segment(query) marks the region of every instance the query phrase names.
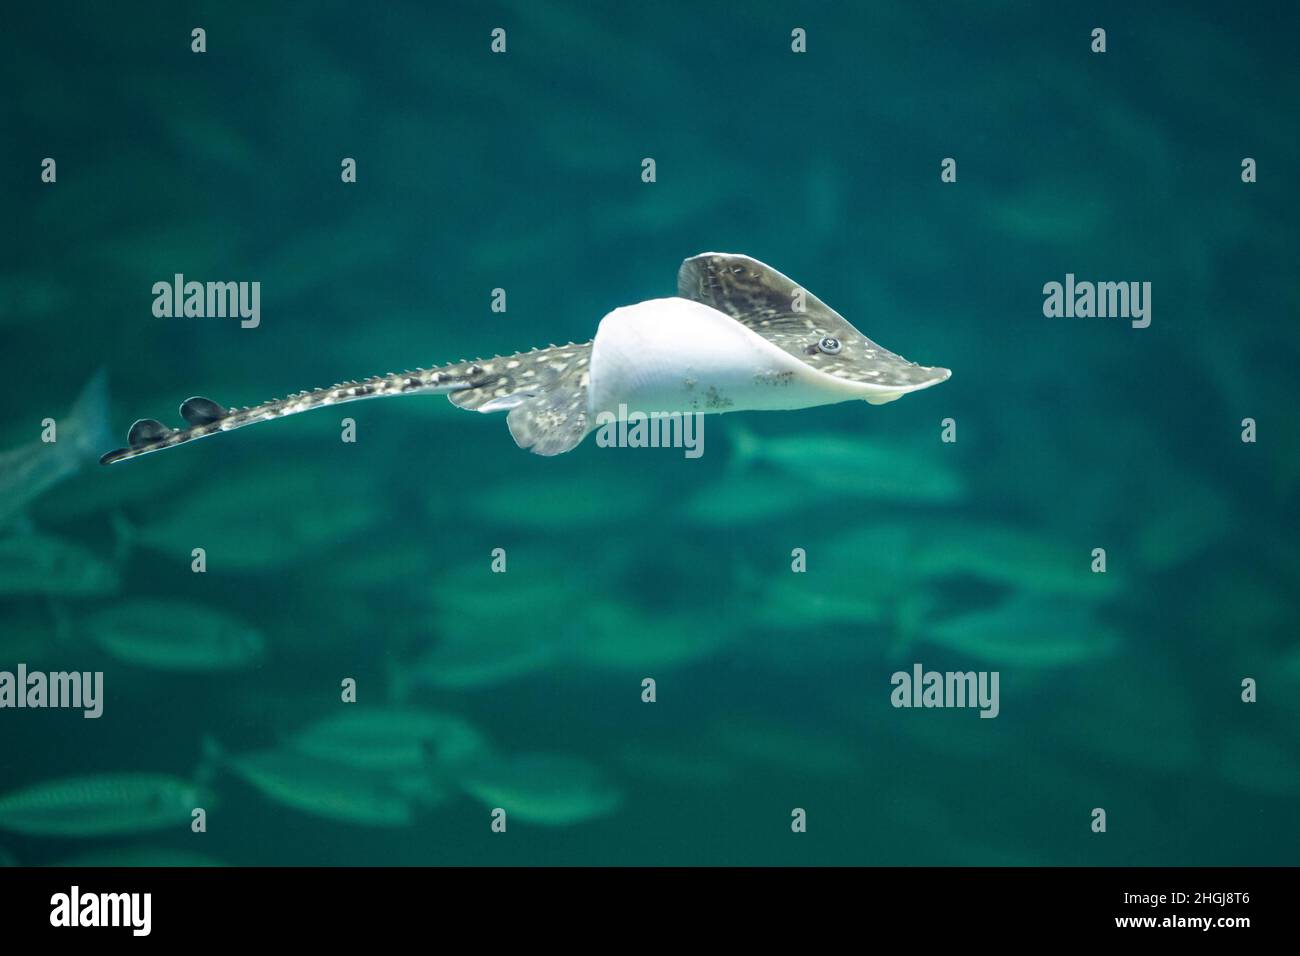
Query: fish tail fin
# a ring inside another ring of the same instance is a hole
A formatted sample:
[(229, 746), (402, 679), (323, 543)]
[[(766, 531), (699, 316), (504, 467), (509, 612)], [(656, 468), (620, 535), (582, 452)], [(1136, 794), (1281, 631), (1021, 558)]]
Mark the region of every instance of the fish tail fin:
[(211, 399), (195, 396), (180, 404), (180, 414), (187, 424), (182, 428), (171, 428), (154, 419), (139, 419), (130, 427), (126, 447), (105, 453), (99, 460), (105, 465), (130, 459), (252, 424), (316, 409), (364, 399), (410, 394), (443, 394), (474, 387), (482, 383), (485, 368), (478, 362), (461, 362), (451, 365), (384, 375), (299, 393), (246, 408), (229, 410)]
[(73, 445), (79, 458), (93, 458), (104, 445), (111, 441), (111, 433), (109, 417), (109, 395), (106, 369), (101, 368), (94, 373), (80, 391), (70, 411), (67, 431), (72, 431)]

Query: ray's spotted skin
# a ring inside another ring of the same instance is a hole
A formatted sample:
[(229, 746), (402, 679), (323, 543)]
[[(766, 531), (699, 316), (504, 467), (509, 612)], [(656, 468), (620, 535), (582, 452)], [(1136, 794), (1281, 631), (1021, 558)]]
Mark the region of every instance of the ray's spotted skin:
[(296, 394), (243, 409), (227, 410), (212, 400), (195, 396), (182, 404), (180, 412), (188, 427), (174, 430), (153, 419), (140, 419), (130, 428), (127, 447), (104, 454), (102, 465), (125, 460), (247, 425), (351, 401), (405, 394), (445, 394), (459, 407), (482, 412), (506, 411), (510, 433), (519, 446), (547, 457), (572, 450), (596, 427), (599, 415), (624, 409), (646, 413), (715, 413), (746, 410), (792, 410), (858, 399), (879, 405), (948, 379), (948, 369), (918, 365), (877, 345), (820, 300), (772, 268), (742, 254), (706, 253), (684, 260), (678, 275), (678, 296), (615, 309), (603, 318), (592, 341), (375, 377)]

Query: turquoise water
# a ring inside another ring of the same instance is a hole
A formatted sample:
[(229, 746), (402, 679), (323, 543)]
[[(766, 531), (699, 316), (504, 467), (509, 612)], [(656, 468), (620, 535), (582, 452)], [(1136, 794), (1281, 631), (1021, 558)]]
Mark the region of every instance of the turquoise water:
[[(246, 864), (1293, 864), (1300, 827), (1300, 657), (1295, 644), (1297, 447), (1295, 13), (1280, 5), (1104, 5), (1061, 11), (1035, 4), (592, 5), (528, 3), (258, 8), (50, 4), (6, 17), (0, 194), (8, 226), (0, 274), (5, 524), (0, 546), (0, 669), (103, 671), (103, 713), (0, 709), (0, 860)], [(793, 277), (885, 347), (954, 377), (895, 403), (707, 417), (703, 454), (596, 446), (545, 459), (515, 448), (502, 416), (470, 414), (433, 395), (366, 402), (276, 422), (105, 469), (93, 464), (141, 416), (179, 425), (176, 404), (196, 393), (236, 407), (343, 380), (589, 338), (610, 308), (673, 294), (680, 261), (708, 249), (746, 253)], [(3, 801), (50, 781), (142, 770), (209, 787), (176, 809), (156, 794), (81, 798), (35, 833)], [(175, 276), (261, 283), (260, 322), (154, 316), (152, 286)], [(999, 712), (891, 707), (892, 674), (924, 669), (999, 673)], [(1121, 319), (1044, 317), (1044, 284), (1082, 280), (1151, 282), (1149, 328)], [(107, 371), (107, 436), (68, 412), (97, 369)], [(89, 437), (76, 474), (54, 475), (69, 444), (39, 442), (46, 417)], [(191, 804), (206, 809), (206, 833), (191, 832)], [(807, 54), (790, 51), (793, 28), (807, 30)], [(1108, 30), (1105, 54), (1088, 49), (1096, 26)], [(490, 52), (493, 27), (506, 29), (506, 54)], [(193, 27), (206, 29), (207, 52), (190, 52)], [(319, 727), (345, 714), (370, 729)], [(357, 182), (341, 182), (342, 158), (357, 160)], [(1242, 182), (1242, 158), (1257, 160), (1258, 182)], [(65, 835), (93, 818), (103, 835)]]

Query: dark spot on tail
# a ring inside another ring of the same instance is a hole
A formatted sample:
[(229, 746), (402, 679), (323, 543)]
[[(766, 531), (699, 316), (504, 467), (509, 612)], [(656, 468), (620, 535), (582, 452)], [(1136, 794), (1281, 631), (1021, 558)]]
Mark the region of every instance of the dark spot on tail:
[(228, 410), (212, 400), (202, 397), (196, 396), (188, 399), (180, 405), (180, 414), (187, 423), (193, 426), (205, 425), (221, 420), (229, 414)]
[(140, 419), (133, 424), (128, 433), (128, 444), (131, 448), (135, 448), (152, 443), (166, 436), (171, 430), (158, 421), (151, 419)]

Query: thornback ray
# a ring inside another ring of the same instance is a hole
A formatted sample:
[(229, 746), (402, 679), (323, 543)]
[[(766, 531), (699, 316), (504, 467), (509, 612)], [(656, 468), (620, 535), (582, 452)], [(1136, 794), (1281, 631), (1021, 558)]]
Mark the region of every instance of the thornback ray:
[(752, 410), (794, 410), (856, 400), (879, 405), (947, 380), (950, 370), (913, 363), (873, 342), (827, 305), (782, 274), (749, 256), (706, 252), (683, 261), (678, 275), (678, 295), (614, 309), (601, 320), (593, 340), (346, 382), (232, 410), (209, 398), (192, 395), (179, 408), (186, 427), (174, 428), (152, 418), (138, 419), (128, 431), (127, 446), (102, 455), (101, 465), (123, 461), (257, 423), (359, 400), (415, 394), (445, 394), (457, 407), (484, 412), (506, 411), (508, 428), (517, 446), (547, 457), (568, 452), (615, 413), (686, 414)]

